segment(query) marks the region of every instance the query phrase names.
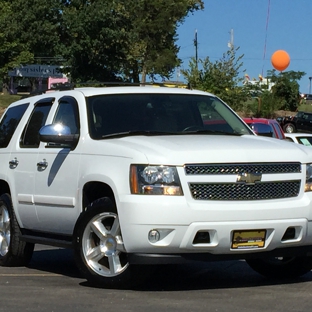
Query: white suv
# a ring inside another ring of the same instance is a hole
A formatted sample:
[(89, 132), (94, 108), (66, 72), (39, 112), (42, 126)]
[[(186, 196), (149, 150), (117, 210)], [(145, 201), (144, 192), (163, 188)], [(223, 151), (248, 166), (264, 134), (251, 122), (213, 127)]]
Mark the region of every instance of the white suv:
[(265, 276), (284, 277), (299, 276), (312, 270), (312, 230), (312, 149), (279, 140), (257, 136), (227, 105), (214, 95), (200, 91), (172, 88), (144, 86), (146, 87), (131, 87), (84, 88), (52, 92), (23, 99), (10, 105), (0, 121), (0, 266), (26, 265), (30, 261), (35, 243), (74, 248), (78, 266), (92, 284), (120, 287), (137, 279), (143, 264), (180, 262), (191, 260), (245, 259), (252, 268)]

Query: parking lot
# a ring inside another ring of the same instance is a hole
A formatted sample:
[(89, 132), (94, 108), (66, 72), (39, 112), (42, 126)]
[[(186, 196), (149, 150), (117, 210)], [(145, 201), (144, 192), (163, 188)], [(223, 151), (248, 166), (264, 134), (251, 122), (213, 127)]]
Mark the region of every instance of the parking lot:
[(235, 261), (204, 263), (193, 263), (182, 266), (157, 266), (148, 280), (141, 287), (124, 290), (91, 288), (75, 267), (72, 251), (37, 245), (33, 258), (28, 268), (8, 268), (0, 267), (0, 289), (1, 297), (0, 311), (98, 311), (226, 311), (310, 311), (312, 307), (311, 295), (312, 291), (312, 272), (297, 280), (274, 281), (266, 279), (251, 270), (244, 261)]

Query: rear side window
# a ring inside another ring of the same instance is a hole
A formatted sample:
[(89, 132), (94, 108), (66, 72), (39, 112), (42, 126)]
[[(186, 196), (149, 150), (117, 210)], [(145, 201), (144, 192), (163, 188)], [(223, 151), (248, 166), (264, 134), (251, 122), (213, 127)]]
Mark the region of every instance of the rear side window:
[(42, 101), (37, 102), (25, 128), (23, 132), (22, 137), (20, 141), (20, 148), (38, 148), (40, 143), (39, 135), (39, 131), (43, 125), (44, 126), (52, 105), (55, 99), (49, 98)]
[(27, 108), (29, 104), (30, 103), (27, 103), (9, 108), (8, 109), (2, 119), (0, 123), (0, 148), (4, 148), (7, 147), (12, 137), (14, 132), (18, 125)]

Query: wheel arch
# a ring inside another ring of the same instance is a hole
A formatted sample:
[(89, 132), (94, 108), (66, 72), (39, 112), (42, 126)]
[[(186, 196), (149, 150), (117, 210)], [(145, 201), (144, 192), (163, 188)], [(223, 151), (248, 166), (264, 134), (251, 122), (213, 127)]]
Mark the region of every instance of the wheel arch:
[[(114, 194), (112, 188), (107, 184), (102, 182), (94, 181), (90, 181), (84, 185), (82, 193), (82, 210), (78, 218), (74, 227), (73, 234), (73, 242), (74, 246), (78, 243), (79, 243), (76, 239), (76, 234), (81, 222), (83, 221), (84, 217), (88, 210), (88, 207), (90, 207), (90, 204), (102, 198), (106, 198), (110, 200), (110, 201), (116, 208), (116, 203)], [(92, 207), (95, 208), (99, 206), (96, 204)]]
[(11, 193), (9, 185), (5, 180), (0, 180), (0, 195), (3, 194), (7, 193), (11, 195)]
[(116, 203), (114, 193), (111, 187), (107, 184), (102, 182), (94, 181), (90, 181), (84, 185), (82, 193), (82, 207), (83, 211), (86, 211), (88, 206), (93, 202), (101, 198), (105, 197), (109, 198), (116, 206)]

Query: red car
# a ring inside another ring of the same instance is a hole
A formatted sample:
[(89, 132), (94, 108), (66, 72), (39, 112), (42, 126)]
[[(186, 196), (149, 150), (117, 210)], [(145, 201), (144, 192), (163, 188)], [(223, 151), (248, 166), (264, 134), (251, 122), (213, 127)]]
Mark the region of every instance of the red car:
[(285, 135), (279, 123), (275, 119), (255, 118), (250, 117), (252, 118), (243, 118), (243, 119), (257, 134), (262, 135), (268, 136), (279, 139), (285, 139)]

